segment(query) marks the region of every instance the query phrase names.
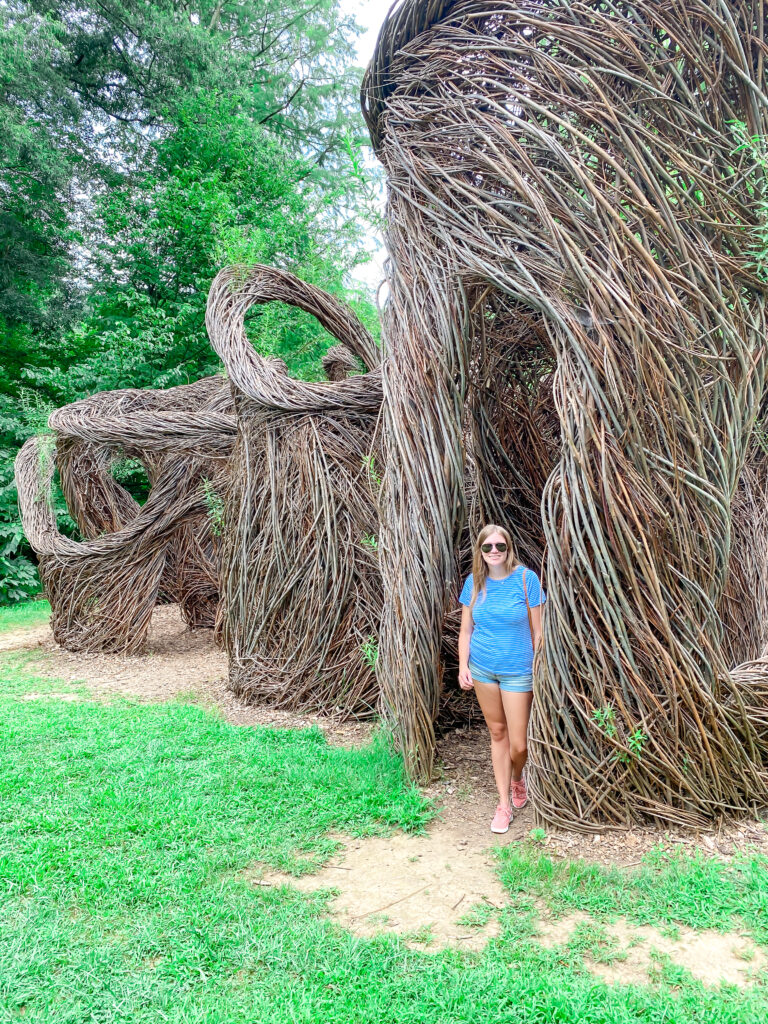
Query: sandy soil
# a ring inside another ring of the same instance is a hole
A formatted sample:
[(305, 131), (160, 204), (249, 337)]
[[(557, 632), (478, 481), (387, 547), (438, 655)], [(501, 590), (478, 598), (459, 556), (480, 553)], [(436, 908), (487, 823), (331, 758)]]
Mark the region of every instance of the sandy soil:
[[(396, 834), (391, 837), (347, 841), (340, 854), (313, 875), (296, 878), (256, 867), (242, 874), (255, 886), (288, 885), (305, 892), (332, 889), (337, 891), (329, 909), (344, 927), (361, 937), (389, 931), (398, 934), (410, 947), (433, 951), (447, 947), (478, 950), (500, 932), (499, 913), (508, 901), (494, 870), (490, 850), (481, 850), (467, 838), (457, 840), (454, 828), (438, 823), (425, 837)], [(652, 926), (634, 924), (623, 917), (603, 924), (582, 911), (557, 918), (540, 905), (536, 940), (549, 949), (591, 939), (591, 952), (583, 953), (586, 969), (609, 983), (646, 984), (657, 981), (661, 965), (667, 959), (710, 987), (726, 982), (743, 987), (759, 980), (768, 963), (768, 957), (742, 932), (697, 931), (681, 926), (663, 932)], [(509, 836), (494, 837), (496, 845), (515, 840)]]
[(399, 934), (415, 947), (431, 950), (453, 945), (466, 949), (480, 949), (500, 931), (497, 913), (505, 905), (505, 893), (494, 870), (491, 852), (466, 838), (458, 838), (456, 830), (443, 823), (431, 828), (427, 835), (415, 836), (398, 833), (386, 838), (353, 839), (338, 837), (346, 846), (316, 874), (299, 878), (262, 870), (257, 866), (245, 875), (255, 885), (291, 885), (303, 891), (336, 888), (340, 892), (330, 905), (342, 925), (356, 934), (366, 936), (388, 931)]
[(680, 925), (666, 934), (651, 926), (633, 924), (623, 917), (600, 927), (589, 915), (580, 912), (554, 920), (543, 911), (539, 926), (538, 940), (545, 946), (553, 947), (566, 944), (581, 935), (587, 935), (602, 927), (603, 944), (610, 955), (606, 963), (586, 957), (589, 970), (609, 983), (646, 984), (657, 975), (660, 963), (667, 958), (707, 986), (716, 986), (724, 982), (744, 987), (757, 978), (768, 962), (766, 956), (748, 937), (739, 932), (696, 931)]
[[(300, 879), (265, 874), (258, 864), (247, 874), (253, 885), (291, 884), (303, 889), (336, 888), (340, 891), (331, 908), (342, 924), (361, 935), (393, 930), (419, 948), (430, 950), (450, 945), (465, 949), (479, 949), (499, 930), (498, 913), (506, 899), (493, 867), (492, 846), (524, 841), (535, 824), (531, 807), (517, 813), (507, 835), (493, 837), (488, 828), (496, 801), (484, 728), (451, 730), (439, 743), (437, 779), (425, 790), (440, 810), (427, 835), (354, 840), (341, 836), (342, 852), (317, 874)], [(30, 653), (30, 669), (40, 675), (85, 684), (95, 700), (122, 696), (150, 702), (185, 698), (220, 710), (227, 720), (239, 726), (303, 727), (318, 724), (332, 744), (354, 745), (367, 741), (372, 726), (244, 704), (226, 689), (226, 656), (214, 647), (210, 630), (187, 630), (175, 606), (163, 606), (155, 612), (147, 652), (134, 656), (70, 653), (56, 646), (46, 625), (0, 634), (0, 650)], [(656, 968), (651, 951), (666, 954), (706, 982), (725, 980), (744, 985), (756, 968), (765, 966), (763, 954), (738, 934), (695, 933), (681, 928), (677, 940), (621, 921), (610, 927), (609, 940), (620, 947), (619, 959), (589, 966), (607, 980), (646, 981)], [(541, 847), (551, 858), (583, 859), (605, 865), (634, 866), (653, 846), (690, 849), (701, 847), (706, 853), (726, 860), (747, 847), (768, 851), (768, 833), (761, 823), (747, 822), (708, 832), (647, 828), (594, 836), (548, 830)], [(584, 914), (553, 921), (542, 911), (541, 942), (568, 943), (575, 929), (588, 923)]]

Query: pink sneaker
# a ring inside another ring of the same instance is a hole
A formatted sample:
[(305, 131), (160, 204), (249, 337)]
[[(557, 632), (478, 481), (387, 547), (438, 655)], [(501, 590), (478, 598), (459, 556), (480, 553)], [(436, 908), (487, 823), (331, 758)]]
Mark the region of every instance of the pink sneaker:
[(512, 804), (516, 809), (520, 809), (524, 808), (528, 800), (527, 788), (525, 780), (522, 776), (518, 781), (512, 780), (511, 784), (510, 795)]
[(491, 824), (491, 830), (493, 833), (502, 834), (507, 832), (512, 818), (512, 812), (511, 808), (504, 808), (500, 803), (496, 809), (494, 817)]

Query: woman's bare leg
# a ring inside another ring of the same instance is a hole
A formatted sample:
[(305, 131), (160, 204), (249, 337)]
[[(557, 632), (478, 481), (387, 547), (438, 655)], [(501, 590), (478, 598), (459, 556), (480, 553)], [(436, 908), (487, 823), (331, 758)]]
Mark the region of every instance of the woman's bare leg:
[(474, 680), (474, 688), (490, 734), (493, 772), (499, 795), (499, 802), (505, 809), (510, 807), (510, 788), (512, 765), (510, 758), (509, 736), (506, 717), (499, 686)]
[(501, 691), (501, 695), (509, 739), (509, 748), (508, 753), (511, 763), (511, 776), (514, 781), (519, 781), (527, 759), (527, 735), (533, 696), (532, 692), (522, 693)]

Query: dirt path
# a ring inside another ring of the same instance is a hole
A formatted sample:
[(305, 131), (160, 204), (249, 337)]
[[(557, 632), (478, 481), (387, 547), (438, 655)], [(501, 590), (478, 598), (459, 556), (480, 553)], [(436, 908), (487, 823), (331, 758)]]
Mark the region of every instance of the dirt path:
[[(257, 864), (249, 876), (253, 884), (290, 884), (307, 889), (335, 887), (340, 891), (333, 908), (342, 924), (361, 935), (394, 930), (419, 948), (434, 949), (447, 945), (477, 950), (499, 931), (498, 914), (506, 899), (493, 866), (492, 847), (525, 841), (535, 824), (530, 807), (517, 814), (507, 835), (493, 837), (488, 826), (496, 802), (484, 729), (454, 730), (439, 740), (437, 779), (425, 790), (440, 810), (427, 835), (354, 840), (342, 836), (343, 851), (317, 874), (299, 880), (264, 874)], [(0, 652), (25, 652), (32, 655), (30, 670), (42, 676), (84, 683), (96, 700), (120, 696), (152, 702), (182, 698), (219, 709), (228, 721), (239, 726), (303, 727), (318, 724), (332, 744), (357, 745), (370, 737), (369, 723), (340, 723), (328, 718), (246, 705), (226, 690), (227, 656), (214, 647), (210, 630), (187, 630), (175, 605), (156, 610), (146, 652), (135, 656), (71, 653), (56, 646), (48, 626), (36, 626), (0, 634)], [(648, 828), (596, 836), (548, 830), (541, 849), (555, 859), (583, 859), (605, 865), (634, 866), (652, 846), (702, 848), (713, 856), (728, 858), (749, 845), (768, 852), (768, 834), (762, 826), (749, 822), (706, 833)], [(636, 934), (626, 923), (620, 937), (636, 954), (615, 966), (611, 979), (636, 980), (653, 969), (648, 949), (659, 949), (674, 958), (675, 942), (649, 934)], [(748, 976), (737, 936), (730, 936), (717, 947), (722, 978), (742, 984)], [(686, 933), (680, 940), (679, 962), (712, 961), (712, 937), (700, 943)], [(550, 923), (543, 914), (541, 942), (565, 942), (582, 919)], [(607, 969), (596, 964), (595, 970), (608, 979)]]
[(40, 653), (40, 658), (30, 661), (30, 670), (40, 675), (85, 684), (94, 696), (101, 699), (124, 697), (152, 703), (184, 698), (206, 706), (218, 708), (230, 723), (243, 726), (264, 725), (299, 728), (318, 723), (331, 742), (346, 743), (364, 742), (370, 732), (370, 726), (358, 723), (340, 723), (330, 719), (244, 704), (226, 688), (227, 668), (226, 654), (214, 646), (211, 629), (187, 629), (176, 605), (158, 607), (153, 616), (147, 647), (142, 653), (134, 655), (70, 652), (55, 644), (49, 625), (23, 628), (0, 634), (0, 652)]

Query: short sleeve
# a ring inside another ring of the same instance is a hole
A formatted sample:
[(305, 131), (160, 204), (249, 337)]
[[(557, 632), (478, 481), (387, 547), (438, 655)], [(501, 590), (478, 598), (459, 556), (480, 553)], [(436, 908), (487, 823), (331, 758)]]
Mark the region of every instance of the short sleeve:
[(537, 607), (546, 602), (546, 595), (542, 587), (539, 579), (535, 572), (526, 568), (525, 571), (525, 586), (527, 590), (528, 603), (530, 607)]
[(466, 606), (470, 606), (473, 589), (473, 577), (470, 573), (464, 584), (459, 599), (459, 603)]

